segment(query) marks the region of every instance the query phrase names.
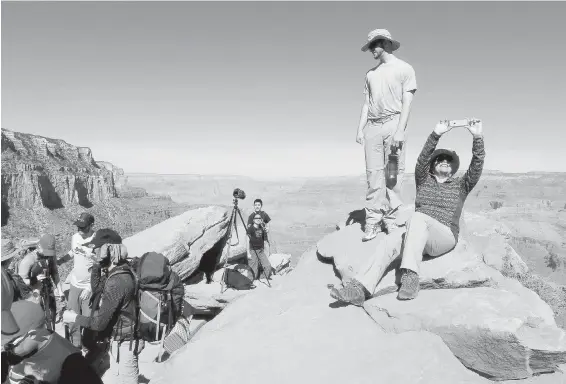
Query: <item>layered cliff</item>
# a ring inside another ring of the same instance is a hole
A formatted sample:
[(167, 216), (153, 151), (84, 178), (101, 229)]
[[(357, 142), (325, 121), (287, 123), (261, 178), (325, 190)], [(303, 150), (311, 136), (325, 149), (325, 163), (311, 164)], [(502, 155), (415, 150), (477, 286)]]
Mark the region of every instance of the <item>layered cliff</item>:
[(44, 207), (50, 209), (62, 208), (68, 205), (77, 204), (88, 208), (94, 203), (103, 201), (117, 195), (113, 172), (104, 167), (99, 166), (94, 160), (90, 148), (74, 146), (62, 140), (49, 138), (2, 129), (1, 135), (2, 171), (1, 183), (2, 201), (10, 207), (35, 208)]

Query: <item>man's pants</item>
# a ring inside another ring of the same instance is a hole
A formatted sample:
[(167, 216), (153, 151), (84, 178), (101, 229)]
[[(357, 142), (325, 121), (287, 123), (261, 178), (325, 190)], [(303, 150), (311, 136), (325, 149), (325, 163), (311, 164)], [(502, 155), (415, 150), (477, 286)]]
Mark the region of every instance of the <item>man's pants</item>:
[[(250, 253), (251, 259), (248, 259), (248, 264), (254, 273), (255, 279), (259, 279), (261, 277), (265, 277), (266, 274), (267, 278), (271, 277), (272, 267), (268, 258), (265, 253), (264, 249), (256, 250), (250, 248)], [(260, 275), (260, 262), (262, 267), (265, 274), (261, 273)]]
[(366, 166), (367, 183), (366, 204), (365, 208), (366, 214), (366, 225), (373, 225), (378, 223), (382, 219), (383, 215), (391, 210), (396, 208), (402, 204), (400, 198), (402, 185), (405, 169), (405, 154), (406, 140), (398, 154), (398, 167), (397, 182), (393, 189), (386, 188), (386, 174), (385, 170), (391, 150), (391, 146), (393, 142), (393, 136), (397, 129), (400, 115), (397, 114), (380, 121), (374, 120), (369, 120), (363, 130), (364, 136), (364, 146)]
[(431, 217), (425, 214), (416, 211), (412, 216), (408, 223), (404, 249), (402, 259), (401, 268), (412, 270), (418, 274), (421, 261), (424, 253), (433, 257), (438, 257), (452, 250), (456, 244), (455, 238), (450, 228)]
[[(89, 305), (89, 300), (82, 300), (80, 296), (84, 289), (73, 286), (72, 283), (70, 286), (68, 300), (68, 308), (76, 312), (77, 314), (85, 316), (90, 316), (91, 311)], [(81, 328), (74, 323), (69, 323), (69, 331), (72, 344), (77, 347), (81, 348), (83, 344), (81, 333)]]
[[(111, 342), (99, 343), (99, 351), (88, 351), (94, 355), (86, 358), (93, 368), (101, 377), (104, 384), (138, 384), (139, 369), (138, 360), (138, 356), (135, 352), (135, 342), (125, 341), (122, 342), (112, 341)], [(138, 352), (141, 352), (145, 346), (144, 341), (140, 340), (138, 346)]]

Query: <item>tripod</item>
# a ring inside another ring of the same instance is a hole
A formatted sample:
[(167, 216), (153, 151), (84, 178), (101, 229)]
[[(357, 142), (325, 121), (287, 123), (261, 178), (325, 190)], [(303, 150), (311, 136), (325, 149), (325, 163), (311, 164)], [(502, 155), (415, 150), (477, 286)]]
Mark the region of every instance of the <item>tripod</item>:
[[(251, 237), (248, 231), (240, 210), (238, 206), (238, 198), (234, 197), (233, 202), (233, 206), (226, 235), (225, 234), (226, 243), (228, 247), (226, 259), (227, 264), (230, 254), (230, 241), (233, 234), (232, 227), (235, 233), (236, 231), (236, 236), (238, 236), (237, 231), (237, 217), (238, 215), (246, 231), (247, 238), (251, 241)], [(261, 267), (268, 286), (271, 287), (268, 276), (258, 255), (255, 249), (254, 252), (258, 262), (258, 271), (260, 267)], [(225, 279), (226, 269), (224, 270), (222, 281)]]

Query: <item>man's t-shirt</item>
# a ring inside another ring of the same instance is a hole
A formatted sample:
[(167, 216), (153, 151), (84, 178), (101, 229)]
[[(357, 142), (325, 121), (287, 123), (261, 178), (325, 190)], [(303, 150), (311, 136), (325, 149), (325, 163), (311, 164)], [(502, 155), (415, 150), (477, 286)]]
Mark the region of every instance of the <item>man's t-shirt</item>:
[(402, 108), (402, 97), (404, 92), (413, 91), (417, 89), (415, 71), (411, 65), (402, 60), (396, 58), (389, 62), (381, 64), (367, 72), (366, 77), (364, 93), (369, 95), (369, 102), (368, 119), (378, 119), (400, 113)]
[(253, 223), (253, 218), (254, 218), (256, 214), (258, 214), (262, 217), (263, 223), (267, 224), (271, 220), (269, 216), (266, 212), (260, 210), (259, 212), (255, 212), (255, 211), (249, 216), (248, 221), (248, 226), (252, 225)]
[(256, 227), (252, 225), (252, 226), (248, 228), (248, 232), (250, 235), (250, 245), (251, 249), (255, 250), (259, 250), (264, 248), (264, 241), (267, 241), (267, 235), (264, 229), (261, 227), (256, 228)]
[(71, 250), (68, 252), (73, 256), (74, 262), (74, 266), (69, 277), (71, 285), (81, 289), (90, 289), (90, 269), (92, 268), (94, 260), (94, 255), (91, 248), (82, 245), (92, 240), (94, 234), (84, 240), (80, 233), (76, 233), (72, 236), (71, 243)]

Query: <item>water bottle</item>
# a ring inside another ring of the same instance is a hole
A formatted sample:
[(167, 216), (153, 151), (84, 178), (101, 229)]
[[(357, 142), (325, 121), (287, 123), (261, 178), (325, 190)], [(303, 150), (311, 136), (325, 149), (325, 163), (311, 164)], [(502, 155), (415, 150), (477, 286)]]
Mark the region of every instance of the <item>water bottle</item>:
[(395, 186), (397, 182), (398, 168), (398, 159), (397, 148), (393, 148), (388, 158), (388, 162), (386, 168), (386, 182), (387, 188), (391, 189)]

